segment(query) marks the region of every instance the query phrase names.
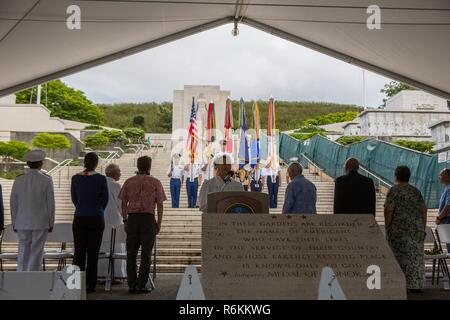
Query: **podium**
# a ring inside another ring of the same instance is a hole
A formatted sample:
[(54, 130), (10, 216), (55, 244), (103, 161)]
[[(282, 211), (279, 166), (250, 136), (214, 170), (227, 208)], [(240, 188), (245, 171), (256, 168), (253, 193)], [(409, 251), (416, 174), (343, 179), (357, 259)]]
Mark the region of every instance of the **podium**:
[(231, 191), (229, 192), (214, 192), (207, 195), (207, 208), (206, 213), (235, 214), (252, 214), (256, 213), (269, 214), (269, 209), (268, 203), (269, 201), (267, 193), (238, 191)]

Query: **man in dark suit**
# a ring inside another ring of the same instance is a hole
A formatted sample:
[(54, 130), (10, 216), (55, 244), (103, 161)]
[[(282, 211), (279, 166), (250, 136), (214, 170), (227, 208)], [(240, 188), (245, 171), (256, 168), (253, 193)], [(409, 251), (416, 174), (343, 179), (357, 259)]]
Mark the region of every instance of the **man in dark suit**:
[(346, 174), (335, 179), (334, 208), (334, 214), (371, 214), (375, 216), (376, 208), (376, 199), (374, 183), (370, 178), (363, 176), (358, 173), (359, 163), (357, 159), (353, 158), (349, 158), (345, 163), (345, 172)]

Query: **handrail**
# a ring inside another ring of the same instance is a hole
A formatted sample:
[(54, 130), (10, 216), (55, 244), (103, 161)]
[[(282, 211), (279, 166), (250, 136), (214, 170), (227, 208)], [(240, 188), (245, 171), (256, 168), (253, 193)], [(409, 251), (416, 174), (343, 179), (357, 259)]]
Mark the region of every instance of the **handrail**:
[(48, 175), (53, 176), (65, 167), (69, 165), (73, 160), (74, 159), (66, 159), (62, 161), (56, 166), (47, 172)]
[(362, 171), (366, 173), (374, 178), (375, 178), (378, 183), (378, 187), (379, 185), (380, 187), (382, 182), (386, 187), (390, 188), (394, 185), (392, 183), (382, 178), (373, 172), (366, 168), (360, 165), (359, 168)]
[(73, 159), (66, 159), (62, 161), (56, 166), (47, 172), (47, 174), (53, 177), (54, 176), (58, 173), (58, 187), (62, 186), (61, 185), (61, 173), (63, 169), (64, 168), (68, 168), (67, 173), (67, 178), (69, 178), (69, 165), (72, 163)]
[(109, 150), (111, 151), (101, 151), (104, 152), (109, 152), (109, 154), (106, 158), (102, 159), (100, 167), (101, 172), (103, 175), (103, 170), (105, 166), (109, 165), (111, 162), (117, 158), (120, 158), (119, 152), (117, 151), (113, 151)]
[(320, 177), (321, 182), (323, 178), (323, 174), (320, 174), (326, 171), (325, 170), (317, 165), (317, 164), (308, 157), (303, 153), (301, 153), (300, 155), (305, 161), (306, 159), (308, 169), (309, 169), (309, 165), (311, 165), (314, 167), (314, 171), (313, 173), (320, 176)]

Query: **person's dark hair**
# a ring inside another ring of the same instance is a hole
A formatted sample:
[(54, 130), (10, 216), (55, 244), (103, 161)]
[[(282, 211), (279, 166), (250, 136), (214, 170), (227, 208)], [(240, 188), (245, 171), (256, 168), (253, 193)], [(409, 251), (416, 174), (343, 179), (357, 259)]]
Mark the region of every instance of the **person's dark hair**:
[(84, 158), (84, 166), (87, 171), (94, 171), (98, 165), (99, 159), (98, 155), (94, 152), (90, 152), (86, 154)]
[(355, 171), (359, 170), (359, 161), (355, 158), (351, 158), (347, 159), (344, 166), (346, 171)]
[(146, 156), (142, 156), (137, 159), (137, 163), (138, 173), (142, 173), (149, 174), (151, 168), (152, 160), (150, 157)]
[(37, 169), (41, 168), (42, 164), (43, 166), (43, 161), (38, 161), (36, 162), (27, 162), (28, 167), (31, 169)]
[(444, 169), (441, 171), (442, 176), (443, 175), (447, 175), (446, 176), (450, 177), (450, 169), (448, 168)]
[(402, 182), (409, 182), (409, 181), (411, 174), (410, 169), (406, 166), (398, 166), (395, 170), (395, 176), (397, 180), (397, 181)]

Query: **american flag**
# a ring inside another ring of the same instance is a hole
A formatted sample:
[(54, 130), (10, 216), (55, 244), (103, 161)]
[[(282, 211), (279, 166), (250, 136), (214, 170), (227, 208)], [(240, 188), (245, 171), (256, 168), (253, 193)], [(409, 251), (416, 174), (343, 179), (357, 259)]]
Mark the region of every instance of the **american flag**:
[(198, 140), (198, 135), (196, 121), (196, 110), (195, 106), (194, 97), (192, 99), (192, 103), (190, 119), (190, 124), (189, 129), (188, 140), (187, 142), (190, 153), (191, 162), (193, 163), (196, 155), (197, 144)]

